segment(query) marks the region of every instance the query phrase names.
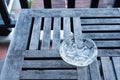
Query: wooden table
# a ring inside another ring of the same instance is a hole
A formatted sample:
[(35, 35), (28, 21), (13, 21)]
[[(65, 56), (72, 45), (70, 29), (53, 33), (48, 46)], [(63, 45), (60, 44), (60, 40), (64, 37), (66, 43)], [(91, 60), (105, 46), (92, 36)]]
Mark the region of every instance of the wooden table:
[[(111, 80), (120, 80), (120, 26), (120, 9), (116, 8), (112, 9), (43, 9), (39, 10), (31, 9), (25, 9), (21, 10), (21, 12), (15, 28), (15, 33), (10, 45), (5, 61), (0, 80), (58, 80)], [(90, 65), (86, 67), (76, 67), (68, 64), (63, 61), (60, 56), (59, 53), (60, 42), (67, 37), (70, 33), (72, 31), (76, 34), (78, 33), (79, 35), (80, 25), (82, 25), (83, 32), (83, 36), (86, 38), (90, 38), (94, 40), (99, 50), (97, 59)]]

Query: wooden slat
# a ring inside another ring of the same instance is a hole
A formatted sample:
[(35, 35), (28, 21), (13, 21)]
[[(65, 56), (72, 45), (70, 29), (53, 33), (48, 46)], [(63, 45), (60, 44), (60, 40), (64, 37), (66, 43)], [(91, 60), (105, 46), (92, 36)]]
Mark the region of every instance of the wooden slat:
[(116, 80), (114, 71), (112, 66), (111, 59), (110, 61), (109, 57), (101, 57), (102, 68), (103, 70), (104, 80)]
[(75, 43), (80, 45), (77, 45), (79, 49), (80, 48), (83, 47), (83, 36), (82, 32), (81, 21), (79, 17), (74, 17), (73, 20), (74, 31)]
[[(28, 36), (29, 38), (30, 29), (32, 18), (21, 13), (19, 17), (19, 19), (16, 25), (14, 33), (15, 33), (13, 36), (13, 38), (10, 45), (8, 52), (6, 56), (6, 58), (3, 68), (1, 75), (1, 76), (0, 80), (18, 80), (19, 78), (19, 73), (21, 69), (22, 65), (23, 58), (22, 53), (17, 53), (14, 51), (19, 50), (25, 50), (27, 46)], [(22, 25), (22, 29), (21, 27)]]
[(91, 64), (90, 64), (89, 68), (90, 66), (90, 70), (91, 80), (101, 80), (100, 72), (99, 67), (97, 60), (97, 59)]
[(63, 21), (64, 34), (64, 40), (67, 41), (67, 38), (70, 36), (71, 32), (70, 19), (70, 17), (64, 17), (63, 19), (64, 23)]
[(120, 57), (112, 57), (113, 63), (114, 66), (117, 79), (118, 80), (120, 80), (120, 63), (119, 65), (120, 61), (119, 63), (120, 59)]
[(66, 16), (71, 17), (79, 16), (80, 18), (80, 16), (83, 17), (119, 17), (120, 16), (118, 8), (110, 8), (106, 9), (106, 8), (92, 9), (86, 8), (88, 9), (84, 9), (80, 8), (82, 9), (52, 9), (38, 10), (34, 9), (26, 10), (22, 10), (23, 13), (28, 13), (26, 14), (34, 16), (47, 17), (68, 17)]
[(77, 67), (78, 79), (79, 80), (88, 80), (89, 78), (88, 79), (89, 73), (87, 73), (88, 71), (88, 67)]
[(24, 54), (25, 58), (43, 58), (56, 57), (60, 57), (59, 52), (59, 50), (50, 50), (47, 49), (43, 50), (32, 50), (26, 51), (24, 52), (25, 56)]
[(81, 24), (105, 24), (103, 25), (110, 24), (120, 24), (120, 18), (94, 18), (96, 19), (92, 18), (94, 19), (81, 19)]
[(55, 16), (54, 21), (53, 34), (53, 41), (52, 48), (55, 49), (59, 49), (60, 45), (60, 27), (61, 25), (60, 24), (61, 18), (59, 17), (60, 18), (56, 17)]
[(120, 56), (120, 49), (99, 49), (98, 52), (98, 56), (105, 57), (109, 57), (107, 56), (113, 57), (114, 56), (115, 57)]
[[(83, 37), (82, 33), (81, 22), (79, 17), (74, 17), (73, 20), (74, 31), (75, 43), (77, 44), (81, 44), (76, 46), (79, 48), (83, 47)], [(89, 71), (87, 71), (87, 67), (81, 68), (82, 67), (77, 67), (78, 76), (78, 80), (88, 80), (88, 75), (90, 74), (86, 73)], [(82, 76), (81, 77), (81, 75), (82, 75)]]
[(38, 70), (40, 71), (34, 70), (30, 70), (32, 71), (22, 71), (22, 74), (20, 76), (21, 79), (77, 79), (77, 77), (76, 72), (77, 74), (76, 70)]
[(116, 33), (118, 32), (114, 33), (113, 32), (111, 33), (107, 32), (109, 33), (101, 33), (103, 32), (99, 33), (101, 32), (96, 33), (98, 32), (94, 33), (96, 32), (92, 33), (88, 32), (89, 33), (83, 33), (83, 37), (85, 38), (96, 39), (120, 39), (119, 35), (120, 37), (120, 33)]
[[(0, 76), (0, 80), (18, 80), (19, 78), (19, 73), (22, 67), (22, 62), (23, 64), (24, 57), (22, 53), (23, 52), (12, 51), (11, 52), (15, 54), (13, 55), (11, 55), (7, 56), (7, 59), (5, 61), (2, 72)], [(9, 70), (10, 71), (5, 71), (5, 70)], [(9, 52), (8, 54), (10, 54)], [(8, 69), (8, 67), (9, 67), (9, 68)]]
[(65, 62), (62, 60), (25, 60), (23, 64), (23, 68), (33, 68), (46, 69), (59, 68), (75, 68), (75, 66), (70, 65)]
[(109, 47), (108, 48), (112, 47), (110, 48), (114, 47), (118, 47), (119, 49), (120, 45), (119, 46), (120, 42), (118, 39), (118, 41), (116, 40), (109, 41), (107, 40), (105, 41), (95, 41), (96, 45), (99, 47), (107, 47), (105, 48)]
[(50, 33), (51, 27), (51, 20), (53, 19), (49, 18), (45, 18), (44, 23), (44, 30), (42, 31), (44, 31), (43, 35), (42, 46), (41, 44), (41, 49), (49, 49), (50, 45), (50, 39), (51, 31)]
[(39, 42), (40, 36), (41, 22), (41, 18), (39, 17), (37, 18), (35, 18), (35, 19), (32, 32), (31, 40), (30, 44), (30, 48), (28, 49), (38, 49)]
[[(39, 51), (40, 50), (29, 50), (31, 51), (26, 51), (24, 52), (25, 56), (24, 54), (25, 58), (51, 58), (60, 57), (59, 52), (59, 50), (45, 50), (47, 51), (43, 50)], [(110, 56), (114, 56), (115, 57), (120, 56), (120, 49), (99, 49), (98, 52), (98, 56), (106, 57)]]
[[(119, 25), (112, 25), (108, 24), (110, 25), (86, 25), (82, 26), (82, 31), (94, 31), (92, 32), (97, 31), (107, 31), (105, 32), (112, 31), (120, 31), (120, 29)], [(114, 26), (114, 27), (113, 28), (113, 26)]]
[[(114, 40), (112, 41), (116, 40), (120, 40), (120, 33), (118, 32), (113, 31), (115, 32), (101, 32), (97, 31), (99, 32), (95, 31), (90, 31), (90, 33), (87, 29), (84, 33), (83, 31), (83, 37), (86, 38), (95, 39), (96, 41), (99, 40)], [(64, 39), (63, 33), (65, 32), (62, 30), (60, 31), (61, 35), (61, 39)], [(53, 37), (55, 36), (51, 37), (51, 40), (53, 40)], [(96, 30), (97, 30), (97, 29), (96, 28)], [(41, 32), (42, 34), (42, 31)], [(52, 30), (52, 32), (53, 32), (53, 31)]]

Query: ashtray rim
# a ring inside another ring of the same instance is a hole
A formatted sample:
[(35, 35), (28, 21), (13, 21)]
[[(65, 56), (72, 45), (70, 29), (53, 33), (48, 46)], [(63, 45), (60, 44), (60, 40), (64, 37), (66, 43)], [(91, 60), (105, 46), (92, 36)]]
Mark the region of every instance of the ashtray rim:
[[(85, 61), (85, 63), (88, 63), (87, 65), (83, 65), (82, 63), (80, 65), (74, 64), (69, 62), (63, 58), (62, 53), (61, 53), (61, 45), (63, 45), (63, 43), (65, 43), (65, 41), (64, 40), (61, 42), (61, 44), (60, 44), (60, 49), (59, 50), (61, 58), (67, 63), (71, 65), (74, 65), (74, 66), (80, 66), (81, 67), (87, 66), (91, 64), (92, 62), (94, 62), (95, 59), (97, 58), (97, 55), (98, 55), (98, 50), (97, 47), (95, 43), (92, 39), (89, 39), (89, 38), (83, 38), (83, 41), (86, 40), (90, 42), (92, 42), (93, 45), (94, 45), (94, 48), (96, 48), (95, 51), (96, 54), (91, 55), (91, 58), (94, 59), (94, 60), (88, 59)], [(83, 42), (84, 43), (84, 42)], [(95, 57), (96, 57), (96, 58)]]

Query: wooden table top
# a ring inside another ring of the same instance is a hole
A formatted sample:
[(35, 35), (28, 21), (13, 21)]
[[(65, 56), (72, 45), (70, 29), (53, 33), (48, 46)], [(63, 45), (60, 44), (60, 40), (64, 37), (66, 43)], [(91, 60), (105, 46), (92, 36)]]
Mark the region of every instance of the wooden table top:
[[(17, 22), (14, 33), (15, 33), (9, 47), (8, 53), (7, 53), (0, 80), (120, 80), (120, 26), (120, 9), (118, 8), (114, 8), (102, 9), (104, 8), (98, 9), (99, 8), (95, 9), (39, 9), (25, 9), (21, 10), (18, 21)], [(60, 42), (68, 36), (69, 36), (70, 32), (77, 34), (80, 32), (79, 25), (83, 26), (82, 27), (83, 37), (86, 38), (90, 38), (94, 40), (98, 48), (98, 56), (94, 62), (90, 65), (86, 67), (76, 67), (68, 64), (63, 61), (60, 56), (59, 53)], [(79, 24), (78, 27), (74, 25)]]

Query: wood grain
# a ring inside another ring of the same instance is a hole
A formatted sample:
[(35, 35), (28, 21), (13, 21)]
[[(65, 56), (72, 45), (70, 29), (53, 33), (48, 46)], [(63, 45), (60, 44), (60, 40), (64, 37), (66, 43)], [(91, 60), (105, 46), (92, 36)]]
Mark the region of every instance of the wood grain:
[[(34, 9), (25, 9), (21, 10), (20, 16), (15, 28), (15, 33), (11, 42), (5, 61), (0, 80), (19, 80), (19, 78), (22, 80), (26, 79), (27, 80), (31, 79), (32, 80), (39, 80), (39, 79), (43, 80), (47, 80), (49, 79), (54, 80), (58, 79), (59, 80), (108, 80), (120, 80), (120, 69), (119, 65), (120, 55), (120, 26), (119, 28), (120, 22), (120, 14), (119, 8), (106, 9), (100, 8), (102, 9), (42, 9), (38, 10)], [(83, 33), (83, 36), (82, 37), (86, 38), (90, 38), (94, 40), (98, 48), (98, 59), (97, 59), (90, 65), (86, 67), (76, 67), (66, 63), (61, 59), (59, 52), (60, 43), (61, 39), (61, 28), (63, 25), (63, 40), (67, 40), (67, 39), (71, 33), (72, 26), (73, 28), (74, 34), (78, 36), (75, 36), (75, 42), (79, 44), (80, 44), (79, 39)], [(40, 30), (43, 25), (43, 37), (41, 43), (41, 50), (38, 50), (39, 42), (39, 41), (41, 30)], [(50, 38), (51, 34), (51, 30), (53, 26), (53, 39)], [(31, 25), (32, 23), (32, 18), (34, 18), (33, 29)], [(31, 37), (31, 41), (30, 38), (30, 34), (32, 34)], [(81, 34), (81, 28), (83, 32)], [(53, 43), (50, 45), (50, 41)], [(28, 49), (28, 46), (30, 50), (25, 50)], [(29, 42), (30, 40), (30, 45), (28, 44)], [(51, 46), (52, 45), (52, 49), (50, 48)], [(43, 18), (44, 20), (41, 19)]]
[(51, 32), (50, 34), (51, 26), (51, 22), (52, 18), (45, 18), (44, 25), (43, 40), (42, 41), (41, 49), (49, 49), (50, 45), (50, 38)]
[[(24, 54), (25, 58), (56, 58), (54, 57), (59, 58), (60, 58), (59, 50), (54, 49), (50, 50), (46, 49), (46, 51), (44, 50), (38, 51), (40, 50), (31, 50), (27, 51), (29, 50), (25, 51), (24, 52), (25, 56)], [(98, 49), (98, 57), (113, 57), (111, 56), (116, 57), (118, 56), (119, 58), (120, 54), (120, 49)]]
[(30, 70), (26, 71), (23, 71), (20, 77), (22, 79), (77, 79), (77, 75), (75, 74), (77, 73), (76, 70), (40, 70), (42, 71), (34, 70)]
[[(19, 19), (16, 25), (17, 27), (16, 26), (15, 30), (12, 41), (11, 41), (9, 49), (7, 54), (6, 57), (5, 61), (1, 75), (1, 76), (0, 80), (19, 80), (19, 74), (21, 70), (23, 59), (23, 55), (21, 51), (20, 54), (18, 50), (24, 50), (27, 48), (27, 43), (30, 31), (30, 29), (32, 18), (29, 16), (27, 16), (21, 13), (19, 17)], [(22, 25), (22, 29), (21, 27)], [(21, 32), (22, 31), (24, 32)], [(18, 51), (18, 54), (17, 52)]]
[[(39, 10), (35, 9), (31, 9), (29, 10), (23, 9), (21, 12), (25, 13), (34, 17), (36, 16), (45, 17), (79, 17), (77, 16), (86, 17), (119, 17), (120, 16), (119, 11), (119, 9), (117, 8), (107, 8), (109, 9), (101, 8), (97, 9), (96, 7), (96, 9), (92, 9), (86, 8), (87, 9), (82, 8), (80, 9), (46, 9), (42, 10), (44, 9)], [(54, 11), (54, 15), (53, 13)]]
[(32, 32), (31, 40), (30, 44), (30, 48), (28, 49), (38, 49), (40, 36), (41, 23), (41, 19), (42, 18), (39, 17), (35, 18)]
[(61, 18), (59, 17), (55, 17), (54, 19), (53, 32), (53, 39), (52, 48), (55, 49), (59, 49), (60, 47), (60, 33), (61, 23), (60, 25), (61, 21)]
[(104, 79), (107, 80), (116, 80), (114, 71), (112, 65), (111, 61), (110, 61), (109, 57), (101, 57), (102, 68), (103, 70)]

